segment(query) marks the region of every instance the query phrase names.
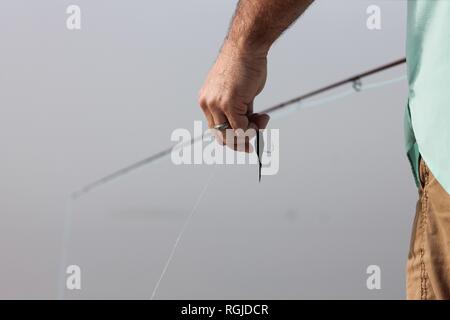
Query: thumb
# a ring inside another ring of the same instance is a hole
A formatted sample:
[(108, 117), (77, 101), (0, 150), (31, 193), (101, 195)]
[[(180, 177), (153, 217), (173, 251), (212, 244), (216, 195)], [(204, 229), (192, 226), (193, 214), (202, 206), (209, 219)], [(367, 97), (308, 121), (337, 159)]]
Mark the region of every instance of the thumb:
[(270, 119), (270, 117), (268, 114), (262, 113), (260, 114), (256, 113), (249, 116), (249, 120), (256, 125), (258, 129), (265, 129), (267, 126)]

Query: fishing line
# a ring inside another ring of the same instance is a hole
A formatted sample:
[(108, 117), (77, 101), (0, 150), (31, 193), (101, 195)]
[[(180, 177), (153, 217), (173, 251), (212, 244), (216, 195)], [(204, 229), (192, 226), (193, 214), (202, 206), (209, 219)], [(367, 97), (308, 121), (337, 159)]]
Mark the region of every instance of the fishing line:
[[(88, 184), (82, 188), (72, 193), (70, 197), (77, 199), (86, 194), (106, 184), (115, 180), (120, 177), (138, 169), (170, 154), (174, 150), (178, 150), (191, 145), (203, 139), (204, 135), (195, 137), (190, 141), (189, 141), (169, 147), (151, 156), (114, 172)], [(353, 84), (356, 82), (361, 81), (361, 79), (394, 67), (405, 63), (407, 59), (401, 59), (382, 66), (362, 73), (305, 94), (273, 106), (260, 112), (263, 113), (272, 114), (289, 106), (321, 94), (349, 83)], [(377, 87), (392, 83), (389, 81), (396, 81), (396, 79), (392, 80), (389, 80), (386, 84), (383, 82), (375, 84)], [(364, 89), (354, 90), (358, 92)]]
[(67, 264), (68, 256), (68, 249), (70, 238), (71, 225), (73, 212), (74, 199), (71, 197), (69, 197), (66, 202), (66, 205), (64, 215), (64, 221), (62, 243), (62, 250), (60, 258), (59, 275), (57, 291), (57, 300), (64, 300), (65, 287), (66, 283), (65, 282), (65, 269)]
[(171, 251), (158, 280), (153, 290), (150, 300), (154, 299), (161, 282), (171, 262), (180, 241), (188, 225), (196, 211), (208, 188), (215, 174), (213, 171), (205, 184), (194, 205), (190, 213), (187, 217), (176, 239)]
[(364, 83), (358, 91), (353, 88), (344, 91), (336, 94), (325, 97), (321, 99), (316, 99), (309, 102), (305, 102), (302, 100), (284, 108), (273, 111), (273, 115), (271, 115), (271, 119), (273, 120), (281, 118), (298, 111), (310, 108), (337, 101), (358, 93), (375, 89), (401, 82), (406, 80), (406, 76), (405, 75), (388, 80), (367, 84), (366, 86)]
[[(273, 114), (277, 118), (302, 109), (317, 106), (328, 103), (347, 97), (352, 94), (363, 91), (382, 87), (405, 80), (405, 76), (371, 84), (365, 85), (360, 84), (362, 79), (403, 64), (406, 62), (406, 58), (404, 58), (393, 62), (350, 77), (278, 104), (261, 111), (261, 113)], [(73, 212), (75, 202), (95, 190), (145, 166), (154, 163), (175, 151), (182, 149), (187, 146), (191, 146), (197, 142), (202, 141), (205, 135), (201, 135), (193, 138), (189, 141), (172, 146), (162, 150), (146, 158), (111, 173), (86, 185), (70, 194), (67, 202), (64, 220), (62, 247), (58, 285), (58, 299), (64, 299), (65, 283), (64, 279), (65, 271), (68, 255), (68, 245), (70, 237), (71, 223)], [(213, 175), (211, 175), (201, 192), (193, 208), (185, 221), (181, 230), (178, 235), (168, 259), (152, 293), (151, 300), (155, 297), (158, 288), (169, 266), (180, 240), (206, 191), (208, 187)], [(352, 84), (353, 88), (335, 95), (326, 97), (306, 103), (303, 101), (313, 97), (340, 87), (347, 84)], [(261, 163), (259, 163), (259, 170), (261, 167)], [(263, 150), (258, 150), (258, 154)]]

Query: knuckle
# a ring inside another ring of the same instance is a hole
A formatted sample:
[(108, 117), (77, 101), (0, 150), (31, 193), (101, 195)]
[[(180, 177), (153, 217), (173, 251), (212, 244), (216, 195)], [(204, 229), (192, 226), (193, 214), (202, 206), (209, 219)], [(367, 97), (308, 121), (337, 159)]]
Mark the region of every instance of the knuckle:
[(199, 105), (203, 111), (207, 111), (208, 109), (208, 104), (206, 100), (207, 99), (201, 98), (200, 98), (198, 102)]
[(203, 96), (199, 96), (198, 99), (198, 104), (202, 107), (204, 107), (206, 105), (206, 101), (204, 97)]

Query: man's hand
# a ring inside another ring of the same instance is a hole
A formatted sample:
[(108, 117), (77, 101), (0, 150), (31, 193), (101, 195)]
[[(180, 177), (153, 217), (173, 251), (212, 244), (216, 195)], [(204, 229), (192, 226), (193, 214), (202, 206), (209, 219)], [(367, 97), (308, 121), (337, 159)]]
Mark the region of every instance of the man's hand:
[[(260, 55), (253, 53), (241, 51), (237, 48), (225, 43), (214, 65), (210, 71), (199, 95), (199, 103), (207, 119), (210, 128), (223, 123), (227, 122), (231, 125), (232, 129), (241, 129), (245, 131), (249, 129), (257, 130), (266, 128), (270, 117), (266, 114), (253, 114), (253, 102), (255, 98), (263, 89), (266, 81), (267, 73), (267, 59), (265, 54)], [(235, 149), (239, 147), (234, 141), (226, 141), (225, 137), (217, 136), (222, 143), (226, 143), (231, 147)], [(251, 151), (247, 144), (244, 150)]]
[[(253, 103), (255, 98), (262, 90), (265, 84), (267, 73), (267, 54), (274, 41), (303, 13), (314, 0), (240, 0), (227, 37), (219, 55), (205, 82), (204, 86), (200, 91), (199, 102), (211, 128), (220, 124), (229, 123), (234, 130), (263, 129), (267, 126), (269, 119), (268, 114), (253, 114)], [(228, 146), (241, 150), (241, 146), (233, 141), (224, 141)], [(246, 151), (251, 151), (248, 144), (244, 142)]]

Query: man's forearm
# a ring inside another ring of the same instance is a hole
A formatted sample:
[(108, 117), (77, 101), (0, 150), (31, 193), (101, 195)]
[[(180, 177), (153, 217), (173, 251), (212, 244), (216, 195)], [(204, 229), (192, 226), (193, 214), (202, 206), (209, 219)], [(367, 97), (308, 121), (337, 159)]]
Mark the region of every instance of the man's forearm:
[(271, 46), (282, 33), (306, 10), (313, 0), (240, 0), (237, 7), (236, 12), (231, 24), (224, 46), (230, 46), (244, 52), (249, 52), (266, 55)]
[[(240, 129), (244, 130), (251, 129), (258, 130), (266, 128), (270, 117), (266, 114), (254, 112), (253, 105), (255, 98), (263, 89), (267, 78), (267, 54), (271, 46), (275, 41), (309, 6), (314, 0), (240, 0), (239, 2), (224, 44), (199, 93), (199, 104), (206, 117), (210, 128), (219, 127), (230, 127), (235, 130)], [(235, 139), (227, 139), (222, 137), (221, 141), (236, 150)], [(250, 152), (251, 148), (245, 143), (245, 151)]]

